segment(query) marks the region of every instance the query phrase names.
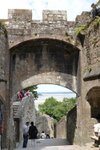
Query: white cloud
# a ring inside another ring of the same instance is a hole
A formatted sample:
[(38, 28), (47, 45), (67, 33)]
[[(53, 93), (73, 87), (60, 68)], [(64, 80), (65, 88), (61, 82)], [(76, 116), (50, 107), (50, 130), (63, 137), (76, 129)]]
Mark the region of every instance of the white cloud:
[(7, 0), (9, 1), (5, 0), (0, 0), (0, 18), (7, 18), (8, 14), (8, 9), (32, 9), (33, 11), (33, 19), (43, 19), (41, 18), (42, 16), (42, 10), (48, 9), (51, 10), (66, 10), (67, 12), (68, 21), (69, 20), (74, 20), (76, 17), (76, 15), (80, 15), (82, 11), (87, 11), (91, 9), (91, 7), (90, 7), (92, 3), (95, 3), (99, 0)]

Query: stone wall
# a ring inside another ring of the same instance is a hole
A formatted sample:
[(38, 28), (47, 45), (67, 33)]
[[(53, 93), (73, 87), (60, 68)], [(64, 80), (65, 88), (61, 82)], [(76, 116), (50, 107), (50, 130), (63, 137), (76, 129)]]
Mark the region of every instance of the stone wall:
[[(9, 83), (8, 79), (9, 75), (9, 57), (8, 46), (7, 31), (5, 27), (1, 22), (0, 24), (0, 109), (3, 115), (2, 126), (3, 131), (2, 136), (2, 140), (0, 144), (2, 143), (2, 148), (6, 147), (7, 135), (7, 125), (8, 117), (7, 117), (9, 113), (9, 102), (8, 87)], [(0, 132), (1, 134), (1, 130)]]
[(100, 27), (98, 21), (100, 21), (99, 16), (98, 18), (91, 22), (90, 26), (89, 27), (88, 29), (87, 27), (87, 34), (85, 35), (84, 48), (83, 54), (84, 60), (84, 79), (91, 78), (94, 76), (94, 77), (99, 75), (100, 71), (100, 47), (99, 49), (100, 45)]
[[(76, 81), (78, 61), (77, 59), (78, 57), (78, 53), (77, 49), (74, 53), (74, 55), (72, 54), (68, 56), (67, 57), (67, 50), (68, 49), (64, 50), (61, 44), (61, 47), (59, 41), (58, 44), (52, 41), (46, 41), (48, 42), (48, 46), (46, 48), (43, 44), (42, 41), (36, 41), (39, 43), (33, 42), (36, 44), (34, 45), (33, 43), (32, 47), (28, 46), (32, 44), (32, 42), (26, 43), (24, 46), (18, 48), (18, 52), (14, 51), (14, 54), (11, 55), (12, 61), (11, 59), (12, 71), (12, 91), (14, 95), (20, 88), (25, 88), (28, 86), (32, 86), (32, 84), (39, 84), (44, 82), (47, 83), (63, 84), (64, 86), (68, 84), (68, 86), (69, 88), (75, 90), (73, 91), (77, 91)], [(65, 62), (66, 63), (62, 64), (64, 60)], [(71, 53), (73, 53), (74, 49), (73, 50)], [(70, 65), (67, 63), (70, 62)], [(73, 64), (76, 63), (76, 66)], [(56, 44), (58, 45), (60, 46), (56, 46)], [(20, 48), (20, 52), (19, 54), (19, 50)], [(23, 52), (24, 50), (24, 54)], [(66, 75), (67, 73), (67, 77)]]
[(18, 44), (23, 41), (35, 38), (44, 37), (53, 37), (51, 38), (59, 37), (67, 39), (67, 38), (69, 39), (68, 33), (70, 33), (70, 35), (73, 31), (73, 27), (75, 26), (75, 22), (67, 21), (67, 12), (65, 11), (49, 11), (47, 10), (43, 11), (43, 16), (42, 20), (32, 20), (32, 11), (30, 10), (25, 10), (9, 9), (8, 12), (8, 21), (7, 28), (9, 36), (9, 47), (11, 47), (17, 44)]
[(55, 11), (49, 10), (43, 10), (43, 14), (42, 15), (43, 17), (43, 21), (52, 22), (50, 23), (54, 22), (58, 22), (57, 21), (61, 23), (63, 23), (63, 21), (67, 21), (67, 11), (53, 10)]
[(56, 125), (56, 138), (59, 138), (66, 139), (66, 134), (67, 136), (66, 132), (67, 128), (66, 130), (67, 124), (66, 116), (64, 116)]
[(75, 22), (76, 26), (80, 26), (81, 24), (81, 26), (84, 25), (85, 25), (91, 21), (91, 13), (86, 11), (85, 11), (80, 14), (82, 15), (78, 15), (75, 20)]
[[(96, 109), (99, 110), (100, 108), (99, 100), (100, 98), (99, 92), (100, 92), (100, 73), (100, 68), (99, 70), (100, 62), (100, 54), (99, 56), (100, 48), (100, 23), (99, 23), (99, 25), (97, 20), (99, 19), (99, 22), (100, 22), (100, 19), (99, 17), (92, 20), (92, 21), (87, 29), (87, 31), (85, 37), (84, 45), (83, 56), (82, 63), (83, 61), (83, 78), (84, 80), (82, 86), (83, 86), (82, 95), (84, 97), (83, 104), (85, 107), (84, 106), (84, 111), (85, 113), (83, 117), (84, 117), (85, 125), (87, 125), (85, 128), (88, 128), (89, 131), (87, 136), (90, 141), (89, 137), (92, 133), (92, 125), (93, 127), (92, 119), (93, 117), (96, 118), (96, 116), (97, 115), (100, 114), (100, 111), (98, 111), (96, 115), (93, 115), (92, 109)], [(91, 93), (90, 95), (92, 96), (88, 96), (88, 92), (92, 89), (94, 90), (89, 93)], [(94, 104), (92, 105), (91, 106), (92, 100)], [(87, 113), (87, 118), (85, 117), (86, 115)], [(96, 88), (97, 86), (97, 90)], [(87, 121), (87, 124), (86, 123)], [(84, 133), (85, 135), (85, 132)]]
[[(12, 46), (16, 46), (11, 49), (11, 55), (12, 73), (11, 78), (12, 76), (12, 95), (23, 85), (24, 88), (33, 84), (48, 83), (56, 84), (58, 85), (62, 85), (71, 89), (80, 95), (78, 88), (81, 92), (80, 77), (82, 81), (82, 79), (79, 72), (79, 59), (78, 54), (79, 50), (74, 44), (75, 42), (73, 37), (72, 37), (74, 30), (74, 26), (85, 23), (85, 18), (88, 14), (82, 14), (84, 19), (81, 19), (82, 16), (77, 19), (77, 22), (69, 22), (67, 21), (67, 17), (65, 17), (65, 13), (61, 13), (64, 14), (64, 18), (58, 14), (60, 13), (56, 11), (55, 12), (47, 11), (48, 12), (44, 12), (44, 19), (41, 21), (37, 21), (31, 20), (30, 16), (30, 21), (24, 20), (25, 21), (25, 25), (27, 25), (27, 30), (24, 25), (23, 21), (18, 20), (18, 22), (12, 18), (14, 17), (11, 11), (10, 15), (11, 17), (8, 18), (9, 22), (9, 24), (7, 28), (8, 29), (9, 39), (9, 43), (10, 49)], [(47, 39), (47, 37), (51, 38), (54, 40), (49, 40), (45, 41), (41, 40), (42, 38)], [(55, 16), (58, 15), (60, 18), (61, 21), (56, 20)], [(78, 119), (82, 118), (82, 112), (79, 113)], [(62, 42), (59, 42), (63, 39), (66, 43), (66, 44)], [(15, 16), (19, 16), (16, 14), (19, 11), (15, 11)], [(81, 102), (80, 102), (80, 107), (79, 105), (78, 109), (81, 109)], [(49, 20), (52, 18), (49, 16), (53, 16), (53, 20)], [(80, 97), (80, 101), (82, 101), (84, 99)], [(51, 18), (46, 19), (47, 15)], [(20, 18), (24, 18), (19, 14)], [(59, 36), (59, 39), (56, 43), (56, 38), (57, 40)], [(34, 39), (35, 39), (34, 42), (30, 40)], [(31, 17), (31, 11), (30, 13), (29, 11), (30, 15)], [(72, 52), (70, 55), (68, 53)], [(15, 21), (11, 21), (11, 19), (13, 20)], [(82, 48), (81, 46), (80, 51)], [(65, 65), (68, 64), (68, 66)], [(38, 39), (40, 40), (35, 40)], [(56, 52), (54, 51), (57, 50)], [(74, 52), (77, 51), (76, 53)]]
[(9, 9), (8, 12), (9, 26), (9, 28), (16, 29), (20, 29), (18, 30), (22, 29), (26, 29), (26, 30), (30, 28), (31, 27), (32, 15), (32, 10), (22, 9)]
[[(12, 93), (16, 92), (24, 85), (23, 89), (26, 86), (31, 86), (30, 83), (32, 84), (36, 84), (44, 82), (59, 84), (64, 86), (68, 84), (69, 88), (75, 90), (73, 91), (77, 91), (77, 88), (75, 84), (76, 82), (77, 67), (75, 68), (74, 62), (77, 66), (78, 64), (78, 48), (73, 47), (73, 45), (68, 44), (68, 49), (66, 43), (62, 43), (62, 38), (66, 41), (74, 43), (73, 40), (72, 35), (71, 37), (66, 33), (68, 32), (72, 32), (72, 27), (74, 26), (74, 22), (68, 22), (67, 20), (66, 11), (44, 11), (43, 14), (43, 20), (41, 21), (36, 21), (31, 19), (32, 15), (30, 10), (9, 10), (8, 21), (9, 22), (7, 27), (9, 38), (9, 46), (11, 47), (15, 45), (17, 45), (15, 47), (11, 48), (10, 53), (11, 51), (11, 62), (12, 68), (11, 66), (13, 77), (11, 74), (12, 80), (12, 85), (16, 87), (12, 87)], [(66, 72), (68, 71), (68, 82), (65, 81), (66, 76), (65, 72)], [(50, 21), (50, 18), (46, 19), (47, 17), (48, 16), (53, 16), (53, 20)], [(75, 53), (70, 55), (70, 57), (68, 56), (71, 51), (72, 53)], [(61, 64), (64, 59), (65, 63)], [(67, 65), (69, 61), (70, 61), (70, 65)], [(29, 78), (31, 81), (25, 80)], [(55, 51), (58, 51), (56, 52), (58, 56), (56, 56)], [(70, 52), (67, 53), (67, 49)], [(60, 73), (62, 68), (62, 74)], [(69, 75), (70, 73), (69, 72), (74, 72)], [(27, 85), (22, 83), (26, 83), (27, 81)], [(59, 39), (60, 40), (55, 40), (55, 39)], [(60, 78), (60, 80), (57, 79)], [(45, 79), (45, 81), (42, 80)], [(29, 16), (28, 18), (26, 17)], [(66, 58), (69, 57), (68, 59)], [(75, 75), (74, 77), (72, 76)]]
[(8, 53), (7, 40), (7, 33), (6, 29), (2, 23), (0, 23), (0, 81), (1, 89), (0, 87), (1, 93), (0, 94), (5, 100), (4, 96), (5, 98), (5, 89), (4, 91), (5, 87), (5, 83), (7, 82), (9, 70), (8, 67), (9, 69), (8, 65), (9, 67), (9, 57)]
[(82, 46), (82, 50), (80, 54), (81, 60), (81, 73), (82, 77), (81, 84), (81, 95), (79, 103), (77, 112), (80, 112), (78, 113), (77, 114), (77, 127), (80, 128), (79, 131), (79, 136), (81, 140), (80, 143), (84, 143), (92, 141), (90, 137), (93, 131), (93, 122), (94, 124), (93, 118), (95, 119), (97, 114), (100, 113), (99, 103), (100, 95), (100, 55), (99, 56), (100, 50), (100, 24), (97, 22), (100, 22), (100, 17), (96, 17), (96, 18), (92, 20), (86, 25), (86, 29), (83, 36), (84, 36), (84, 41)]
[(66, 125), (67, 129), (67, 134), (66, 132), (67, 136), (67, 139), (70, 144), (76, 143), (73, 141), (75, 140), (75, 136), (76, 126), (77, 116), (76, 107), (75, 107), (70, 111), (68, 112), (67, 119), (67, 127)]
[(36, 118), (36, 122), (35, 123), (38, 129), (39, 135), (43, 130), (47, 135), (48, 133), (51, 138), (55, 137), (54, 136), (54, 119), (49, 116), (45, 114), (43, 114), (37, 113)]
[[(84, 11), (79, 17), (78, 15), (75, 22), (67, 22), (66, 11), (43, 11), (43, 21), (38, 21), (32, 20), (32, 10), (9, 10), (8, 15), (8, 21), (6, 27), (8, 34), (8, 43), (6, 38), (4, 34), (4, 30), (0, 29), (0, 43), (2, 43), (0, 46), (0, 54), (1, 58), (0, 65), (0, 81), (4, 81), (0, 83), (0, 93), (4, 100), (9, 99), (9, 95), (4, 94), (10, 89), (10, 93), (11, 98), (20, 88), (24, 88), (33, 84), (50, 83), (64, 86), (76, 92), (78, 96), (77, 115), (77, 127), (76, 131), (79, 135), (80, 139), (79, 143), (85, 143), (90, 141), (90, 135), (92, 131), (91, 110), (91, 105), (93, 111), (95, 106), (99, 105), (100, 91), (100, 53), (99, 49), (100, 45), (100, 20), (96, 22), (96, 18), (93, 20), (91, 20), (90, 13)], [(78, 43), (76, 43), (76, 38), (74, 33), (75, 27), (82, 25), (87, 25), (86, 32), (80, 34)], [(8, 82), (9, 70), (9, 64), (10, 66), (10, 87), (8, 88), (9, 80)], [(7, 86), (5, 86), (5, 81), (7, 78)], [(93, 99), (95, 99), (96, 105), (93, 103)], [(9, 61), (9, 52), (10, 51), (10, 64)], [(9, 44), (9, 51), (8, 52), (8, 46)], [(69, 122), (71, 121), (69, 116)]]

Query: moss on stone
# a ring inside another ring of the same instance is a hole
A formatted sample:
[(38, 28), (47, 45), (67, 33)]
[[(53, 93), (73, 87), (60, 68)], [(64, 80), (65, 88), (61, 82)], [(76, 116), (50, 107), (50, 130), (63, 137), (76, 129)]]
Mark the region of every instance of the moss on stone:
[(86, 26), (84, 25), (80, 25), (82, 26), (79, 26), (75, 28), (75, 32), (77, 36), (81, 33), (84, 33), (85, 31)]
[(100, 25), (100, 17), (96, 17), (94, 21), (93, 20), (93, 25), (96, 30)]
[[(0, 23), (0, 35), (1, 35), (3, 32), (5, 36), (7, 39), (7, 31), (4, 24), (1, 22)], [(2, 33), (1, 32), (2, 30)]]
[(97, 16), (91, 20), (87, 25), (82, 25), (75, 28), (76, 37), (77, 36), (80, 34), (85, 34), (88, 29), (92, 28), (97, 29), (100, 25), (100, 17)]

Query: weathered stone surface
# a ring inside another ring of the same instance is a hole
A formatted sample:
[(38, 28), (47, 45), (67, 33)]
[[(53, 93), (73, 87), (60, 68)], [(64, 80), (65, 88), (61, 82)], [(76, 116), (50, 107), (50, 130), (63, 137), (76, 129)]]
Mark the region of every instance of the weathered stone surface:
[[(67, 128), (67, 133), (66, 131), (67, 137), (67, 139), (70, 144), (76, 143), (75, 142), (76, 139), (78, 144), (79, 139), (77, 135), (75, 138), (76, 133), (75, 135), (76, 129), (76, 122), (77, 124), (76, 120), (77, 116), (76, 118), (77, 114), (77, 111), (75, 106), (71, 111), (68, 112), (66, 124)], [(78, 138), (78, 139), (77, 140), (77, 138)]]
[[(2, 138), (1, 145), (2, 143), (2, 148), (5, 148), (7, 143), (7, 130), (8, 124), (7, 126), (8, 119), (7, 114), (9, 113), (9, 109), (7, 109), (7, 107), (10, 108), (8, 107), (9, 105), (8, 89), (9, 81), (8, 82), (9, 74), (9, 57), (7, 37), (7, 31), (3, 24), (1, 22), (0, 25), (0, 110), (3, 116), (2, 125), (2, 129), (0, 129), (0, 134), (2, 134)], [(3, 135), (2, 133), (3, 131)]]
[[(2, 28), (0, 28), (0, 63), (0, 78), (2, 79), (0, 83), (0, 92), (1, 98), (4, 102), (7, 101), (7, 103), (4, 103), (10, 111), (8, 117), (10, 116), (11, 129), (13, 124), (13, 116), (12, 110), (13, 98), (16, 93), (19, 89), (34, 85), (45, 83), (50, 83), (54, 84), (61, 85), (70, 89), (76, 93), (78, 102), (77, 105), (77, 120), (75, 134), (76, 139), (80, 137), (78, 141), (80, 144), (85, 143), (89, 141), (92, 127), (93, 126), (92, 117), (96, 117), (97, 113), (100, 113), (100, 105), (96, 106), (99, 104), (100, 95), (98, 93), (100, 90), (100, 72), (99, 68), (100, 64), (100, 23), (98, 23), (97, 19), (100, 19), (99, 17), (94, 18), (96, 19), (91, 20), (90, 13), (84, 12), (79, 16), (77, 17), (75, 22), (71, 22), (67, 21), (66, 11), (43, 11), (43, 21), (38, 21), (32, 20), (32, 10), (9, 10), (8, 20), (2, 21), (6, 23), (7, 35), (7, 39), (4, 37)], [(82, 35), (80, 40), (76, 43), (75, 28), (82, 25), (86, 25), (86, 32), (84, 32), (84, 39)], [(8, 144), (9, 150), (13, 150), (13, 138), (9, 134), (9, 140)], [(5, 79), (7, 79), (7, 84), (5, 87)], [(11, 100), (10, 102), (11, 106), (8, 104), (9, 100)], [(94, 94), (93, 99), (92, 96), (92, 91)], [(9, 60), (9, 54), (10, 56), (10, 63)], [(7, 50), (9, 45), (9, 51)], [(5, 122), (6, 126), (7, 124), (6, 120)], [(8, 85), (10, 81), (10, 86)]]
[(35, 123), (38, 129), (39, 133), (39, 134), (43, 131), (47, 134), (49, 134), (52, 139), (54, 136), (54, 119), (49, 116), (45, 114), (42, 115), (42, 114), (37, 113), (36, 118), (36, 123)]
[(66, 139), (67, 137), (67, 120), (65, 115), (63, 118), (62, 116), (62, 118), (56, 125), (56, 138)]

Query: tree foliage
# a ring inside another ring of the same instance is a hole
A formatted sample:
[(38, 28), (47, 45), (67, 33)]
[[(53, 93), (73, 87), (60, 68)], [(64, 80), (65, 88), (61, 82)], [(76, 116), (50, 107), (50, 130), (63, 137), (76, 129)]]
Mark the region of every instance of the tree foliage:
[(74, 107), (76, 103), (76, 99), (74, 98), (69, 98), (71, 99), (64, 98), (62, 102), (55, 99), (56, 98), (51, 97), (47, 99), (46, 99), (44, 103), (39, 105), (39, 111), (42, 113), (44, 113), (50, 116), (51, 117), (52, 117), (56, 120), (58, 121), (64, 116)]

